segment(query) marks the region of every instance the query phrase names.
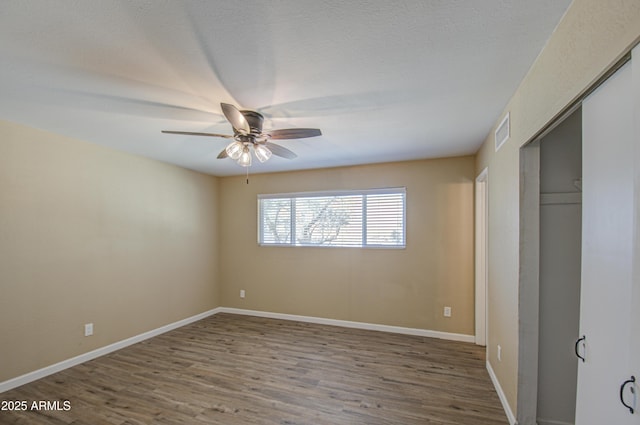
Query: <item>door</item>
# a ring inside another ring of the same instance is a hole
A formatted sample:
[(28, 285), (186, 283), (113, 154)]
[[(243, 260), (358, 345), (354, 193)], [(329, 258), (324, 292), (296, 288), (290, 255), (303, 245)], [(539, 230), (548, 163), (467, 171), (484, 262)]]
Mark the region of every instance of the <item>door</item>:
[(632, 69), (634, 105), (635, 140), (634, 145), (635, 153), (634, 158), (635, 168), (634, 173), (635, 177), (634, 228), (634, 249), (633, 290), (631, 306), (631, 331), (630, 336), (631, 346), (630, 355), (631, 359), (630, 372), (636, 379), (633, 394), (630, 394), (631, 389), (627, 387), (623, 393), (623, 397), (628, 402), (635, 405), (636, 424), (640, 424), (640, 412), (636, 411), (640, 408), (640, 385), (637, 384), (640, 379), (640, 45), (633, 50), (633, 56), (635, 59), (635, 64)]
[(627, 425), (640, 423), (640, 415), (631, 413), (620, 403), (620, 386), (632, 373), (632, 356), (637, 362), (638, 352), (631, 356), (632, 308), (632, 296), (634, 292), (635, 232), (634, 228), (637, 212), (635, 208), (635, 147), (634, 96), (632, 89), (632, 63), (628, 62), (583, 101), (583, 216), (582, 239), (582, 273), (580, 319), (580, 334), (586, 337), (583, 355), (587, 361), (579, 363), (576, 414), (576, 425), (603, 424)]

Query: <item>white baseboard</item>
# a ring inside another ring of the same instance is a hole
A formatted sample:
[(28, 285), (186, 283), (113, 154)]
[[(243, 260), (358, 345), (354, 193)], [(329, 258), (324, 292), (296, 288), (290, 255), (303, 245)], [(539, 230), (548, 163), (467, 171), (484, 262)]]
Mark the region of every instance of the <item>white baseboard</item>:
[(517, 425), (516, 417), (510, 407), (505, 394), (493, 370), (489, 361), (487, 359), (486, 367), (492, 382), (498, 395), (501, 402), (506, 415), (510, 424), (511, 425)]
[(475, 341), (475, 336), (471, 335), (444, 332), (413, 328), (385, 325), (367, 323), (317, 317), (296, 315), (234, 308), (221, 307), (218, 312), (261, 317), (295, 321), (337, 326), (344, 327), (387, 332), (427, 337), (474, 343)]
[(110, 353), (161, 334), (189, 324), (220, 312), (220, 308), (216, 308), (190, 317), (126, 339), (51, 365), (8, 380), (0, 383), (0, 393), (1, 393), (58, 372), (71, 367)]
[(388, 332), (435, 338), (474, 343), (475, 337), (470, 335), (435, 331), (420, 329), (332, 319), (242, 309), (219, 307), (161, 327), (97, 349), (5, 381), (0, 383), (0, 393), (4, 392), (96, 358), (164, 333), (219, 313), (226, 313), (305, 322), (353, 328)]

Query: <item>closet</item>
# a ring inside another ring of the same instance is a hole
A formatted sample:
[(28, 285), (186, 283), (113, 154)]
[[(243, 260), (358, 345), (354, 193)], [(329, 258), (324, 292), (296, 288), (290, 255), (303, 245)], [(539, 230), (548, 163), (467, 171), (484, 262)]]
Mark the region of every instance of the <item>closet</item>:
[[(523, 379), (518, 391), (524, 395), (518, 405), (519, 425), (599, 425), (603, 424), (640, 425), (640, 257), (640, 47), (636, 47), (628, 60), (583, 99), (579, 107), (532, 145), (531, 153), (538, 150), (539, 170), (539, 262), (537, 303), (537, 354), (531, 362), (525, 350), (531, 346), (521, 340), (521, 377), (538, 376), (535, 384)], [(531, 394), (538, 400), (532, 412), (526, 398)], [(521, 313), (521, 322), (525, 323), (534, 318)]]

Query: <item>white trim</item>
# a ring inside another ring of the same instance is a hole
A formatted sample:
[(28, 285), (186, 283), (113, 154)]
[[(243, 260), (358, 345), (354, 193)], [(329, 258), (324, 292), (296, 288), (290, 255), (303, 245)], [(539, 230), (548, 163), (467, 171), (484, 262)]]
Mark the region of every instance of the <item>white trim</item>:
[(487, 346), (487, 325), (488, 321), (487, 317), (488, 307), (488, 263), (487, 265), (488, 248), (488, 168), (485, 168), (477, 177), (475, 181), (475, 344), (483, 346)]
[(517, 425), (516, 418), (508, 402), (505, 394), (493, 370), (489, 361), (487, 361), (486, 366), (488, 373), (494, 386), (502, 405), (510, 425)]
[(257, 195), (258, 199), (281, 199), (314, 197), (337, 196), (367, 195), (386, 194), (406, 193), (406, 187), (402, 186), (397, 187), (388, 187), (380, 188), (358, 189), (331, 190), (317, 191), (299, 192), (281, 193), (259, 194)]
[(360, 329), (379, 331), (410, 335), (444, 339), (463, 342), (474, 343), (475, 339), (474, 335), (452, 333), (422, 329), (368, 323), (316, 317), (287, 314), (235, 308), (221, 307), (219, 313), (227, 313), (236, 314), (295, 321), (335, 326)]
[(517, 360), (517, 388), (516, 405), (518, 421), (524, 424), (534, 424), (537, 416), (539, 349), (539, 321), (540, 309), (539, 305), (540, 293), (539, 285), (540, 267), (540, 141), (536, 140), (522, 147), (519, 154), (520, 161), (519, 218), (519, 243), (518, 260), (519, 264), (517, 289), (518, 303), (518, 337)]
[(91, 360), (164, 333), (178, 328), (184, 326), (220, 312), (220, 307), (213, 309), (166, 325), (91, 351), (37, 370), (19, 376), (0, 383), (0, 393), (34, 381), (66, 369)]

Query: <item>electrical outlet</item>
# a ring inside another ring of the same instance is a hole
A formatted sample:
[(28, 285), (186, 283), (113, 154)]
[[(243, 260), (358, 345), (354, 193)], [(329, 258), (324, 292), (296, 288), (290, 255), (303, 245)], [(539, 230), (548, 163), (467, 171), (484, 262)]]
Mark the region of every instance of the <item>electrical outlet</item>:
[(498, 361), (501, 361), (501, 347), (499, 344), (497, 347), (497, 357)]
[(84, 325), (84, 337), (93, 335), (93, 323), (89, 323)]
[(451, 307), (447, 306), (445, 306), (444, 309), (444, 313), (443, 313), (445, 317), (451, 317), (452, 313)]
[(245, 296), (246, 294), (244, 289), (241, 289), (240, 292), (240, 298), (245, 298)]

